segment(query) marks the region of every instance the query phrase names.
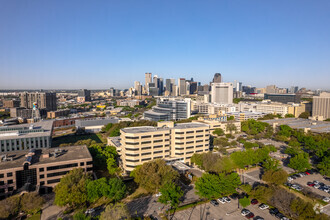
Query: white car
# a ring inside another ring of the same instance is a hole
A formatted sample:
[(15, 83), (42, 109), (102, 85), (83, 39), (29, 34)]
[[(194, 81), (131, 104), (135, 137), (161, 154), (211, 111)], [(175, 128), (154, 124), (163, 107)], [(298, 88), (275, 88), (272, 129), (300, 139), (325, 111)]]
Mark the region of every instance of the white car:
[(292, 181), (293, 179), (293, 178), (289, 176), (287, 179), (288, 181)]
[(251, 212), (249, 210), (245, 209), (244, 208), (241, 212), (242, 215), (245, 216), (249, 214)]
[(317, 189), (321, 187), (319, 184), (315, 184), (313, 187)]
[(226, 202), (224, 198), (219, 198), (218, 200), (221, 204), (225, 204)]
[(85, 213), (86, 215), (91, 214), (96, 211), (94, 210), (96, 209), (92, 208), (85, 211)]
[(315, 181), (312, 182), (316, 185), (319, 185), (320, 182), (315, 180)]
[(260, 207), (259, 208), (262, 210), (268, 209), (270, 207), (266, 204), (262, 204), (258, 206)]
[(232, 200), (227, 197), (223, 197), (223, 200), (224, 198), (225, 202), (230, 203), (231, 201)]
[(330, 201), (330, 197), (324, 197), (323, 200), (325, 202), (329, 202)]

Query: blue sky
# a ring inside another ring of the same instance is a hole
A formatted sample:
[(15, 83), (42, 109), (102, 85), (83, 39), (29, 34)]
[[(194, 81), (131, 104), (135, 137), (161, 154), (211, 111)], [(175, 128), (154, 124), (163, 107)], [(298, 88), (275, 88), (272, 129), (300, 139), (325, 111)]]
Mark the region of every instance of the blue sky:
[(245, 85), (252, 85), (258, 87), (274, 84), (280, 87), (287, 87), (294, 85), (315, 89), (330, 89), (330, 0), (276, 0), (272, 1), (258, 0), (202, 1), (186, 0), (146, 1), (140, 0), (108, 1), (58, 0), (0, 0), (0, 89), (39, 89), (74, 88), (105, 89), (110, 87), (125, 88), (132, 86), (134, 81), (144, 81), (144, 72), (151, 72), (165, 78), (193, 77), (197, 81), (208, 83), (216, 72), (221, 72), (225, 81), (239, 80)]

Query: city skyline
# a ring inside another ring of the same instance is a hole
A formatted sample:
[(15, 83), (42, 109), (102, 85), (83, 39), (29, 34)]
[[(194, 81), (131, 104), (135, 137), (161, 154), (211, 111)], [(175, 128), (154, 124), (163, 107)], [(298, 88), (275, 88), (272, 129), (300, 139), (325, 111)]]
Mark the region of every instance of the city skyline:
[(113, 87), (122, 89), (132, 87), (135, 81), (144, 82), (144, 72), (150, 72), (163, 78), (193, 78), (203, 84), (209, 83), (216, 71), (222, 73), (224, 82), (233, 82), (237, 80), (246, 85), (261, 87), (274, 84), (280, 87), (298, 86), (310, 89), (329, 89), (330, 82), (329, 75), (330, 64), (327, 60), (330, 56), (330, 31), (326, 28), (330, 20), (330, 3), (326, 1), (311, 2), (307, 1), (248, 1), (194, 2), (189, 1), (175, 2), (168, 1), (157, 3), (147, 1), (142, 4), (134, 1), (117, 2), (101, 1), (97, 2), (65, 1), (48, 2), (38, 1), (20, 3), (16, 1), (2, 1), (0, 9), (0, 28), (3, 32), (0, 36), (0, 89), (106, 89)]

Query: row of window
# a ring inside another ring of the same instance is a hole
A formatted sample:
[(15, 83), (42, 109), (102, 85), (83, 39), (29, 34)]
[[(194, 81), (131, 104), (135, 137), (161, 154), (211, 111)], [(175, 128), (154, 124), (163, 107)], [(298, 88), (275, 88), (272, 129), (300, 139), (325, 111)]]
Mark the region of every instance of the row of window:
[[(175, 145), (182, 145), (194, 143), (194, 141), (189, 141), (185, 142), (175, 142)], [(207, 142), (210, 140), (206, 139), (204, 140), (199, 140), (195, 142), (198, 143), (203, 141)]]
[[(164, 135), (162, 134), (156, 134), (152, 136), (151, 135), (141, 136), (141, 139), (144, 139), (154, 137), (152, 138), (163, 137)], [(134, 137), (128, 136), (124, 137), (127, 139), (133, 139), (134, 140), (139, 139), (139, 136)], [(168, 133), (166, 134), (165, 135), (165, 136), (170, 136), (169, 135)]]
[[(12, 177), (13, 175), (12, 171), (11, 173), (10, 171), (8, 174), (7, 172), (7, 177)], [(0, 178), (4, 178), (4, 174), (0, 174)]]
[[(7, 184), (12, 184), (13, 182), (12, 178), (11, 180), (9, 180), (8, 179)], [(5, 182), (4, 181), (0, 181), (0, 186), (5, 185)]]

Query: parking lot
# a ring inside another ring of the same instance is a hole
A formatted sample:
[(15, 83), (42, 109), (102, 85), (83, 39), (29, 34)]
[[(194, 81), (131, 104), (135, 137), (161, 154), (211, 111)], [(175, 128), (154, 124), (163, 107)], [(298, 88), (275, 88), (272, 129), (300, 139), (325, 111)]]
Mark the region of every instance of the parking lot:
[(317, 174), (313, 174), (309, 175), (295, 179), (292, 181), (290, 182), (295, 183), (301, 185), (305, 190), (313, 192), (315, 194), (320, 196), (320, 198), (326, 197), (330, 197), (330, 194), (321, 190), (315, 188), (310, 186), (307, 186), (307, 182), (312, 182), (315, 180), (322, 182), (326, 185), (330, 185), (330, 181), (325, 180), (322, 176), (323, 175)]
[[(238, 199), (233, 200), (233, 198), (230, 203), (220, 204), (216, 207), (208, 203), (204, 204), (188, 209), (176, 212), (173, 219), (185, 219), (189, 220), (212, 219), (221, 220), (246, 219), (241, 213), (242, 207), (238, 208)], [(245, 208), (254, 213), (255, 217), (258, 216), (262, 217), (266, 220), (274, 220), (278, 219), (269, 214), (269, 209), (263, 210), (258, 208), (259, 204), (251, 205)]]

